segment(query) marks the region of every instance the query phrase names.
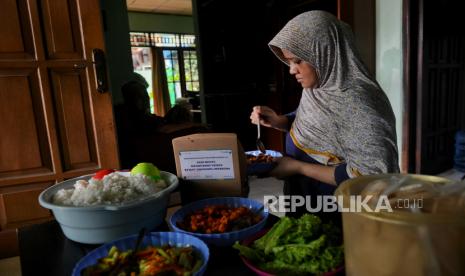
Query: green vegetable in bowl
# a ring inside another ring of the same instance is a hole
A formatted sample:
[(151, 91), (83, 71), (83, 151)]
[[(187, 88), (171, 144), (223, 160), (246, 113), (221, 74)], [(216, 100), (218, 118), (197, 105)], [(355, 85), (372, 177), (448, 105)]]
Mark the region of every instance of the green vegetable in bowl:
[(120, 251), (116, 246), (112, 246), (106, 257), (98, 259), (96, 264), (86, 267), (80, 274), (86, 276), (116, 275), (120, 276), (139, 275), (175, 275), (190, 276), (199, 270), (203, 263), (201, 257), (197, 255), (193, 247), (174, 247), (166, 245), (164, 246), (149, 246), (142, 250), (135, 253), (138, 269), (134, 269), (129, 263), (128, 257), (133, 250)]
[(290, 275), (317, 274), (327, 272), (336, 268), (342, 264), (344, 259), (342, 242), (341, 237), (341, 230), (333, 224), (323, 224), (318, 217), (310, 214), (305, 214), (299, 219), (284, 217), (277, 223), (263, 236), (253, 242), (249, 247), (236, 242), (233, 247), (239, 250), (241, 255), (245, 257), (262, 269), (273, 273)]

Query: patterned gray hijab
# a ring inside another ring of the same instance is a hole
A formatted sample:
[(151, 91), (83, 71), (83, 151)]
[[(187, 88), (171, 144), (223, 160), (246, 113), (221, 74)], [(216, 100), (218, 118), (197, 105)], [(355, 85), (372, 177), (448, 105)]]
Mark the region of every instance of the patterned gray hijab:
[(305, 88), (290, 133), (295, 145), (321, 163), (328, 165), (333, 165), (343, 162), (347, 162), (347, 171), (350, 177), (369, 174), (399, 172), (396, 140), (395, 119), (389, 100), (378, 84), (370, 74), (359, 57), (350, 27), (329, 13), (322, 11), (310, 11), (297, 16), (287, 23), (285, 27), (270, 41), (269, 46), (279, 59), (289, 65), (287, 60), (283, 56), (281, 49), (286, 49), (302, 60), (310, 63), (316, 70), (319, 81), (319, 86), (313, 89)]

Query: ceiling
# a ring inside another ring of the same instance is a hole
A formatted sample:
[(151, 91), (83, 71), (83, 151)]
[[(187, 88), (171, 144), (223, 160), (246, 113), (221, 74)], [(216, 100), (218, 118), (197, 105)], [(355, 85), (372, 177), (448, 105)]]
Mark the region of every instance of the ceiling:
[(129, 11), (133, 11), (155, 13), (167, 14), (188, 15), (192, 15), (192, 0), (126, 0), (127, 6)]

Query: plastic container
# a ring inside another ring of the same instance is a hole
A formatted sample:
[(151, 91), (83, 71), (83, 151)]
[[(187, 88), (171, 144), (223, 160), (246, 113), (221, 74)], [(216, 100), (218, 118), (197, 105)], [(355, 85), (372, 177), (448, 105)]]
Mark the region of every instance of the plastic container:
[(78, 242), (89, 244), (99, 244), (111, 241), (121, 237), (137, 233), (143, 226), (151, 230), (160, 225), (165, 219), (170, 193), (178, 186), (178, 178), (173, 174), (167, 172), (161, 171), (161, 176), (169, 186), (161, 191), (142, 199), (118, 205), (101, 205), (81, 207), (57, 205), (53, 203), (52, 198), (57, 191), (64, 188), (71, 188), (77, 180), (84, 179), (89, 179), (94, 175), (88, 175), (67, 180), (52, 186), (43, 191), (39, 196), (39, 201), (40, 205), (46, 208), (51, 209), (65, 236), (69, 239)]
[[(193, 276), (199, 276), (203, 275), (206, 269), (209, 258), (209, 250), (206, 244), (202, 241), (192, 236), (181, 233), (169, 232), (155, 232), (145, 236), (140, 247), (145, 249), (148, 245), (157, 246), (161, 246), (168, 245), (178, 247), (183, 247), (192, 246), (197, 253), (197, 254), (201, 256), (203, 263), (199, 270), (194, 273)], [(116, 246), (120, 251), (132, 250), (138, 235), (132, 235), (111, 242), (103, 245), (91, 251), (78, 262), (75, 266), (72, 273), (73, 276), (80, 276), (83, 269), (96, 263), (97, 263), (98, 259), (107, 256), (109, 251), (112, 246)]]
[[(363, 209), (359, 212), (342, 212), (345, 250), (345, 263), (347, 275), (367, 276), (382, 275), (465, 275), (465, 264), (464, 260), (465, 254), (465, 213), (428, 213), (394, 210), (390, 212), (385, 211), (377, 212), (369, 212)], [(403, 175), (388, 174), (384, 175), (364, 176), (345, 181), (336, 191), (334, 195), (343, 197), (343, 205), (345, 209), (349, 207), (349, 196), (359, 195), (366, 186), (373, 181)], [(421, 175), (408, 175), (415, 181), (434, 183), (447, 183), (451, 180), (438, 177)]]
[(176, 211), (171, 217), (169, 221), (169, 225), (174, 231), (189, 234), (195, 236), (208, 244), (212, 244), (218, 246), (231, 246), (237, 241), (242, 240), (255, 234), (261, 230), (265, 226), (268, 215), (268, 210), (263, 209), (260, 213), (262, 218), (261, 221), (254, 225), (237, 231), (213, 234), (205, 234), (186, 231), (177, 226), (177, 222), (182, 221), (184, 217), (208, 205), (225, 205), (231, 207), (239, 207), (243, 206), (249, 208), (253, 211), (260, 210), (263, 206), (263, 204), (257, 201), (251, 199), (238, 197), (221, 197), (217, 198), (212, 198), (196, 201), (189, 204)]
[[(247, 167), (247, 175), (265, 175), (271, 171), (276, 167), (277, 163), (273, 162), (271, 163), (260, 163), (248, 164)], [(282, 157), (283, 155), (279, 152), (271, 150), (266, 150), (265, 154), (274, 157)], [(258, 150), (254, 151), (248, 151), (244, 153), (247, 155), (257, 156), (261, 154), (263, 154)]]
[[(259, 276), (276, 276), (276, 274), (273, 274), (269, 272), (262, 270), (251, 261), (245, 257), (241, 255), (240, 256), (241, 260), (243, 261), (245, 265)], [(254, 241), (260, 238), (266, 234), (270, 229), (264, 229), (252, 236), (246, 239), (241, 242), (243, 245), (247, 246), (251, 245)], [(343, 275), (344, 270), (344, 266), (339, 266), (341, 267), (336, 268), (332, 271), (323, 273), (318, 276), (330, 276)]]

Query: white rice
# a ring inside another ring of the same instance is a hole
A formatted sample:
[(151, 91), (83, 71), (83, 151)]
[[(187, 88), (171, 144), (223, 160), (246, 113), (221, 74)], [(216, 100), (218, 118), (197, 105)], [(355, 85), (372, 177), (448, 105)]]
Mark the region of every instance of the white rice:
[(138, 199), (142, 199), (160, 191), (167, 187), (167, 185), (164, 180), (154, 181), (150, 178), (141, 174), (125, 176), (115, 172), (104, 176), (102, 180), (97, 180), (92, 178), (88, 181), (84, 180), (79, 180), (74, 184), (74, 188), (68, 189), (61, 189), (54, 195), (53, 200), (54, 204), (77, 206), (107, 205), (112, 204), (120, 204)]

